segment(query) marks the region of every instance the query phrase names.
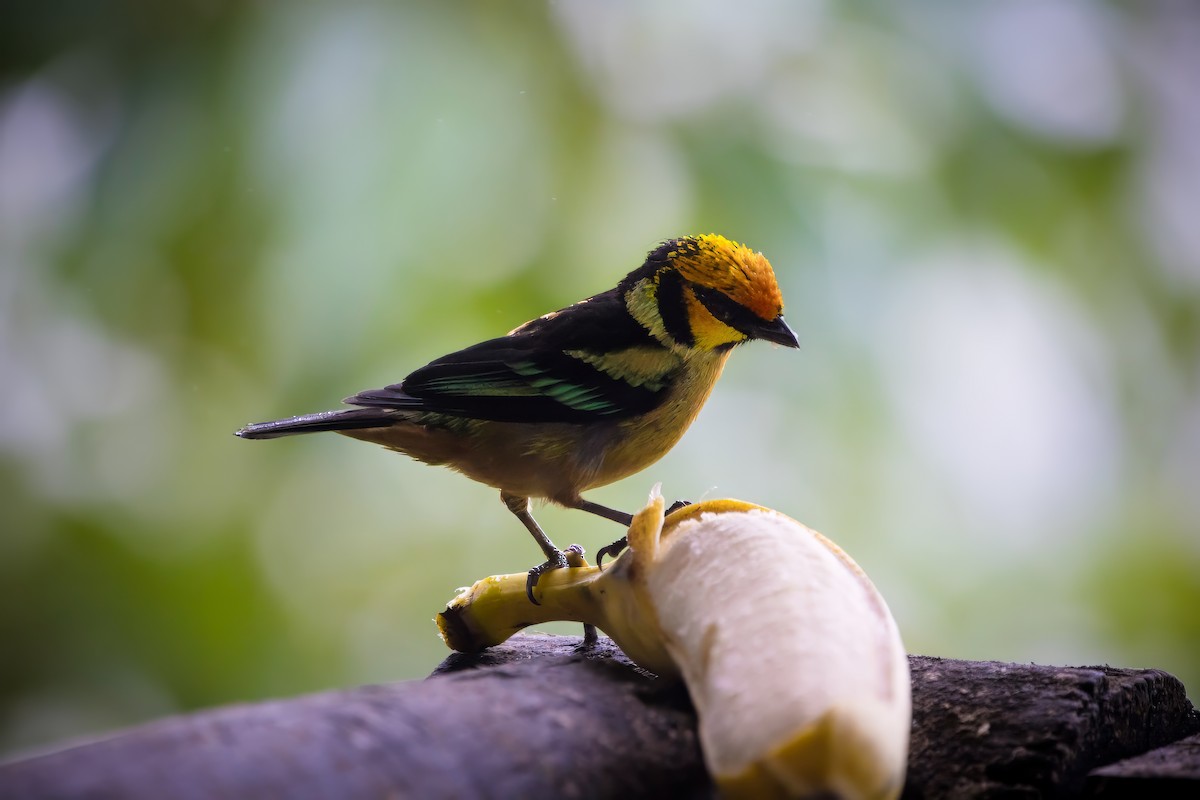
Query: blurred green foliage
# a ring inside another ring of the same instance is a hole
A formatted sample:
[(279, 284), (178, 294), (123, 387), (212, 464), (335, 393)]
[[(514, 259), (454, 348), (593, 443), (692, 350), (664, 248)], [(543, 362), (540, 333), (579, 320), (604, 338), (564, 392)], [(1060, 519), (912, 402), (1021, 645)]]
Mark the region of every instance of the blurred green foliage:
[[(458, 587), (489, 573), (525, 570), (540, 555), (489, 488), (335, 436), (249, 444), (230, 435), (241, 423), (330, 408), (345, 394), (393, 382), (429, 359), (611, 286), (662, 238), (713, 229), (762, 249), (775, 264), (802, 352), (744, 347), (685, 442), (647, 473), (594, 493), (596, 500), (632, 510), (658, 480), (668, 496), (736, 496), (775, 507), (831, 535), (861, 562), (889, 600), (911, 651), (955, 657), (1161, 667), (1200, 687), (1200, 93), (1200, 14), (1192, 3), (743, 3), (421, 3), (58, 2), (9, 4), (0, 39), (0, 751), (6, 752), (205, 705), (423, 675), (445, 654), (431, 619)], [(608, 544), (619, 531), (586, 515), (546, 508), (539, 516), (558, 543)]]

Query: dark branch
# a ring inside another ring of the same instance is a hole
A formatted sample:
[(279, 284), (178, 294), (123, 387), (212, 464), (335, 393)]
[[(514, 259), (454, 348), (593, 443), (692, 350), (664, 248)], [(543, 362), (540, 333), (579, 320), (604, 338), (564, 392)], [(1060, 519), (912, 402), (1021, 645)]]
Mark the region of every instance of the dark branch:
[[(167, 798), (258, 797), (316, 798), (577, 796), (630, 798), (668, 793), (680, 797), (708, 797), (712, 791), (702, 766), (690, 704), (681, 687), (667, 687), (635, 668), (604, 638), (593, 651), (578, 650), (578, 638), (523, 635), (475, 657), (451, 655), (429, 679), (218, 709), (164, 720), (44, 755), (0, 765), (0, 796), (7, 798)], [(1178, 740), (1200, 729), (1200, 725), (1179, 681), (1160, 671), (1047, 667), (913, 657), (914, 727), (907, 797), (1077, 796), (1092, 769)], [(1193, 748), (1192, 777), (1200, 773)], [(1144, 781), (1138, 790), (1154, 793)]]

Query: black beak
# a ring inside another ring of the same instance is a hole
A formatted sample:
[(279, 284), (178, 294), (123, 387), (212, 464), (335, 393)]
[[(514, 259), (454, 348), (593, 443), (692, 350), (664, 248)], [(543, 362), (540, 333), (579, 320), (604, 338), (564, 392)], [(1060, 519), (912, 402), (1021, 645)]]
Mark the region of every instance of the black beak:
[(753, 338), (770, 342), (792, 348), (799, 348), (799, 342), (796, 335), (783, 319), (781, 314), (771, 321), (762, 323), (752, 331)]

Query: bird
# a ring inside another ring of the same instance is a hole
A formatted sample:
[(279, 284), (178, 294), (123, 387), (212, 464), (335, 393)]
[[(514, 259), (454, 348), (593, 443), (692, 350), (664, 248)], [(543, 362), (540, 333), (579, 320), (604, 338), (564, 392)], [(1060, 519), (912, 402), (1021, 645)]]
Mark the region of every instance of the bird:
[[(589, 512), (629, 527), (632, 515), (582, 498), (582, 492), (626, 478), (656, 462), (677, 443), (704, 405), (735, 346), (756, 339), (791, 348), (799, 347), (797, 336), (784, 320), (782, 296), (771, 264), (762, 253), (712, 232), (664, 240), (615, 287), (525, 323), (505, 334), (435, 359), (395, 384), (358, 393), (343, 400), (347, 408), (246, 425), (235, 434), (247, 440), (329, 431), (387, 447), (427, 464), (446, 466), (499, 491), (502, 501), (534, 538), (547, 560), (529, 570), (526, 596), (536, 605), (535, 585), (545, 571), (567, 566), (567, 553), (583, 551), (576, 546), (560, 551), (531, 515), (531, 498)], [(599, 552), (614, 555), (625, 545), (622, 538)]]

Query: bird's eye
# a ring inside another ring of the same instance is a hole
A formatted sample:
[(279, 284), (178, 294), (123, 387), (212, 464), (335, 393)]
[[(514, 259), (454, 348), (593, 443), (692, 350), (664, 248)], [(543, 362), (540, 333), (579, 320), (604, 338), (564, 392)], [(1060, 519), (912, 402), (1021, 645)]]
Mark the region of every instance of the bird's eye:
[(762, 322), (749, 309), (718, 290), (709, 287), (695, 286), (693, 290), (696, 297), (715, 318), (732, 328), (748, 334), (754, 327)]

